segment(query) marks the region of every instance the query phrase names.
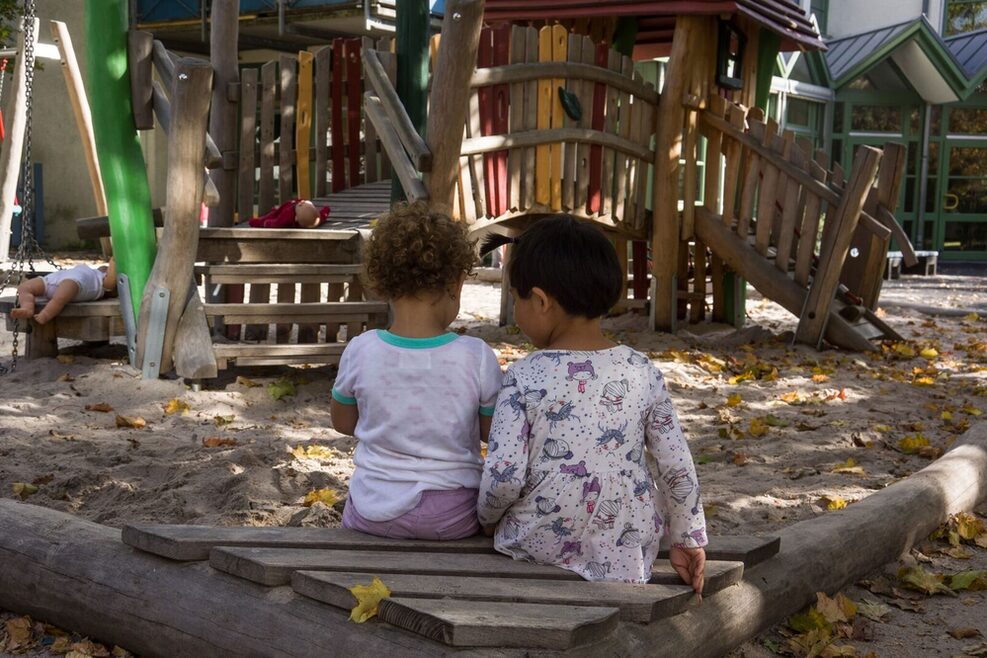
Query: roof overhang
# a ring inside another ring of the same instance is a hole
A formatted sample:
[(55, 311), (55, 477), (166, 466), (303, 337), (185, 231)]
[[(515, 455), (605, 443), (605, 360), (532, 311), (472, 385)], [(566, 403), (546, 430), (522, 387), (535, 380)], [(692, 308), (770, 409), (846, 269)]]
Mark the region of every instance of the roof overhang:
[(969, 80), (947, 46), (923, 16), (913, 22), (830, 41), (826, 57), (827, 67), (834, 87), (839, 89), (859, 78), (887, 59), (893, 61), (913, 89), (927, 102), (937, 104), (953, 102), (963, 99), (968, 95)]

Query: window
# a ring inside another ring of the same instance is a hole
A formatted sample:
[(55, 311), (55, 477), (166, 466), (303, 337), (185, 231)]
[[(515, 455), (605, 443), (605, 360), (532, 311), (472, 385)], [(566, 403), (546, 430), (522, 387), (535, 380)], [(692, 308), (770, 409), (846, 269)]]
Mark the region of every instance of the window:
[(856, 105), (851, 109), (851, 130), (856, 131), (900, 133), (902, 126), (902, 115), (900, 107), (892, 106)]
[(987, 27), (987, 1), (981, 0), (946, 0), (946, 5), (943, 30), (944, 36), (973, 31)]
[(811, 0), (810, 5), (810, 13), (815, 15), (819, 31), (825, 37), (828, 33), (828, 28), (827, 21), (829, 0)]

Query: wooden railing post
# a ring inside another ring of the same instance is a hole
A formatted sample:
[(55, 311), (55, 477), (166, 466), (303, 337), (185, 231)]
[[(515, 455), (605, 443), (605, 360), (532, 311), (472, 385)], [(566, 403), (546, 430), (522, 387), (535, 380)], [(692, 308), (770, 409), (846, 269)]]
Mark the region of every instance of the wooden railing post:
[(209, 211), (209, 226), (231, 226), (236, 205), (236, 165), (231, 161), (228, 166), (226, 153), (236, 150), (237, 132), (237, 101), (229, 99), (228, 89), (230, 85), (239, 81), (238, 38), (239, 0), (213, 0), (211, 12), (210, 43), (210, 58), (215, 78), (209, 122), (209, 133), (215, 141), (223, 158), (223, 163), (220, 168), (212, 171), (210, 176), (219, 192), (219, 204)]
[(427, 176), (426, 185), (433, 203), (448, 212), (452, 212), (457, 181), (460, 173), (460, 150), (469, 102), (470, 81), (475, 67), (484, 4), (484, 0), (451, 0), (446, 3), (439, 52), (433, 76), (426, 133), (428, 147), (432, 154), (432, 172)]
[(157, 355), (147, 355), (151, 310), (151, 296), (165, 289), (170, 295), (160, 358), (155, 367), (161, 372), (170, 371), (176, 332), (187, 303), (198, 245), (200, 205), (203, 197), (205, 138), (208, 118), (212, 69), (208, 62), (191, 59), (180, 59), (177, 66), (173, 90), (172, 107), (175, 118), (168, 139), (168, 168), (166, 219), (157, 254), (141, 303), (138, 326), (136, 363), (143, 366), (146, 358), (156, 359)]
[(796, 333), (795, 340), (818, 348), (824, 334), (829, 316), (829, 310), (835, 296), (841, 271), (868, 194), (873, 184), (881, 158), (881, 151), (867, 146), (860, 146), (855, 157), (849, 179), (836, 212), (826, 217), (826, 221), (832, 223), (821, 249), (819, 262), (814, 275)]

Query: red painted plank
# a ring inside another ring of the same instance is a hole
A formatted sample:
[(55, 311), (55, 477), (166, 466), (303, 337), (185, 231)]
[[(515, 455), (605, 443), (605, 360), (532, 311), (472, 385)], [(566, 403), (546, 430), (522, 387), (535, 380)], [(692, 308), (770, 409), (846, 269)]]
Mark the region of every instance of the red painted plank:
[[(486, 136), (494, 134), (494, 90), (490, 85), (478, 88), (479, 111), (481, 135)], [(488, 216), (498, 216), (495, 180), (495, 159), (493, 153), (483, 153), (484, 187), (483, 193), (487, 201)], [(487, 68), (493, 66), (493, 30), (485, 27), (481, 32), (477, 58), (477, 68)]]
[(338, 192), (346, 189), (345, 176), (345, 169), (342, 102), (343, 98), (343, 79), (345, 67), (344, 46), (344, 39), (338, 38), (332, 41), (331, 96), (331, 126), (330, 130), (332, 150), (332, 174), (331, 179), (333, 192)]
[[(493, 188), (495, 196), (494, 205), (495, 209), (494, 216), (507, 213), (509, 207), (508, 176), (507, 166), (508, 158), (507, 149), (493, 153), (493, 167), (494, 181)], [(509, 85), (503, 84), (493, 86), (493, 126), (494, 134), (507, 134), (509, 130)], [(493, 29), (493, 66), (509, 65), (511, 25), (504, 23)]]
[[(602, 150), (602, 145), (592, 145), (590, 151), (589, 176), (589, 182), (587, 204), (587, 212), (591, 214), (599, 212), (601, 207)], [(605, 119), (604, 115), (606, 102), (606, 85), (597, 82), (594, 87), (591, 126), (593, 130), (603, 131)], [(608, 67), (609, 48), (606, 43), (599, 43), (596, 48), (595, 59), (596, 65), (604, 68)]]
[(361, 142), (360, 133), (362, 112), (363, 90), (361, 53), (362, 43), (362, 38), (352, 38), (345, 41), (347, 80), (347, 122), (348, 140), (346, 152), (349, 163), (349, 187), (357, 187), (360, 183), (360, 149)]

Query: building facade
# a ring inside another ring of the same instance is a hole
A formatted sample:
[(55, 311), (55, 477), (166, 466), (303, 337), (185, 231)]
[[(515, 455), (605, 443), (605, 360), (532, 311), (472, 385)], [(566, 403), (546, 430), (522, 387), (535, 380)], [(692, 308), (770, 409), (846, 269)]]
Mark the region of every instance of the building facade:
[(847, 169), (858, 146), (900, 142), (908, 146), (908, 161), (897, 215), (916, 248), (939, 251), (941, 261), (987, 262), (987, 83), (987, 1), (973, 0), (802, 0), (805, 10), (812, 13), (829, 49), (823, 53), (782, 53), (778, 59), (768, 111), (781, 125), (809, 138)]

